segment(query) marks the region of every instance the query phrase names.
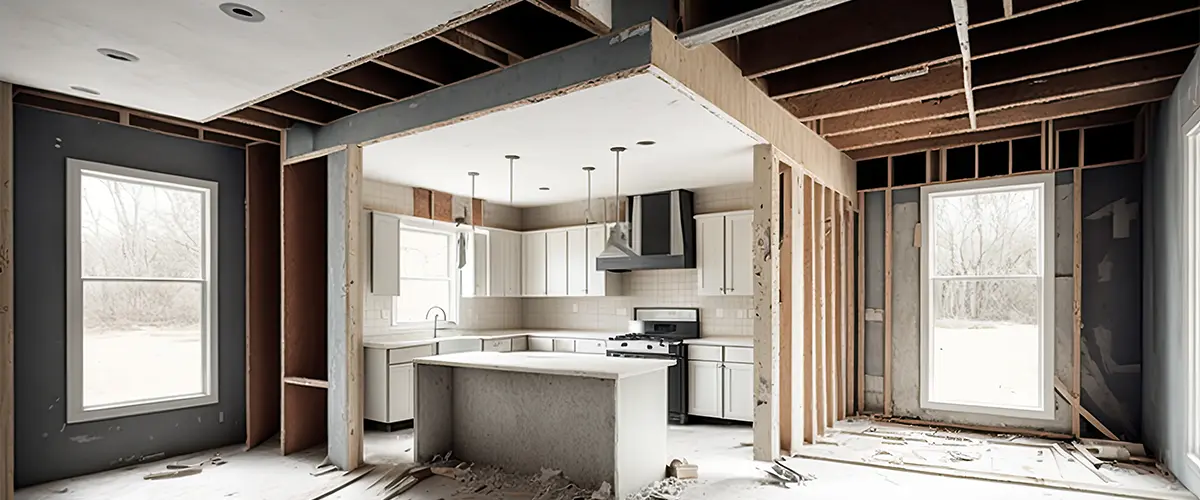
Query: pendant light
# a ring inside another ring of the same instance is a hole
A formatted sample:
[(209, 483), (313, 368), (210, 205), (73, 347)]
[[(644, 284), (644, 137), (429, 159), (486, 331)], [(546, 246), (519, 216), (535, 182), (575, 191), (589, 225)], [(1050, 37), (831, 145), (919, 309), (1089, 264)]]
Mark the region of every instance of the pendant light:
[(586, 166), (581, 169), (586, 172), (587, 178), (587, 205), (584, 213), (585, 217), (585, 225), (593, 224), (596, 222), (593, 218), (592, 213), (592, 173), (596, 168), (592, 166)]
[(629, 239), (625, 233), (622, 224), (619, 220), (620, 194), (619, 184), (620, 174), (620, 156), (622, 152), (626, 151), (626, 147), (616, 146), (609, 149), (615, 154), (615, 191), (614, 195), (615, 207), (617, 214), (617, 222), (611, 227), (605, 249), (599, 254), (599, 258), (630, 257), (634, 257), (638, 255), (629, 245)]
[(514, 203), (513, 195), (514, 189), (514, 161), (520, 158), (518, 155), (506, 155), (505, 158), (509, 160), (509, 196), (510, 208)]

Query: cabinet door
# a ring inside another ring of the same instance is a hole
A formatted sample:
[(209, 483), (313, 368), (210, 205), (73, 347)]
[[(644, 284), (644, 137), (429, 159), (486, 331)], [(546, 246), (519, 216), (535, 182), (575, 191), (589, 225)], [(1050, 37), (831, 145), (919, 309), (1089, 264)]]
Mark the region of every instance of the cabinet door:
[(499, 231), (491, 231), (488, 240), (489, 247), (488, 252), (488, 265), (487, 274), (488, 278), (487, 295), (493, 297), (501, 297), (506, 296), (508, 266), (512, 266), (511, 244), (509, 240), (514, 236), (510, 233)]
[(573, 228), (566, 231), (567, 245), (567, 284), (568, 290), (567, 295), (576, 296), (587, 295), (589, 285), (588, 274), (588, 253), (587, 228)]
[(575, 352), (575, 341), (570, 339), (553, 339), (553, 351), (558, 352)]
[(725, 294), (730, 295), (753, 295), (752, 271), (753, 255), (752, 214), (746, 214), (728, 215), (725, 219), (725, 251), (726, 267)]
[(511, 297), (518, 297), (522, 295), (523, 267), (522, 250), (523, 246), (522, 235), (518, 233), (511, 233), (505, 232), (504, 235), (506, 236), (505, 257), (502, 262), (505, 267), (504, 274), (504, 296)]
[(546, 294), (552, 296), (566, 296), (568, 292), (568, 244), (566, 231), (545, 232), (546, 244)]
[(693, 415), (718, 418), (722, 418), (722, 371), (720, 363), (705, 361), (688, 361), (688, 414)]
[(523, 296), (541, 296), (546, 295), (547, 288), (546, 273), (546, 233), (526, 233), (522, 237), (523, 273)]
[(607, 231), (605, 225), (594, 225), (588, 227), (586, 232), (587, 244), (587, 252), (585, 261), (587, 280), (587, 294), (594, 296), (604, 296), (607, 292), (607, 272), (596, 270), (596, 258), (603, 252), (607, 239)]
[(371, 259), (370, 263), (371, 283), (371, 293), (378, 295), (385, 295), (394, 296), (399, 295), (399, 282), (400, 228), (399, 219), (372, 211), (371, 216)]
[(725, 363), (723, 371), (723, 417), (730, 420), (753, 421), (754, 398), (753, 391), (753, 364), (731, 363)]
[(696, 217), (697, 239), (698, 295), (723, 295), (725, 287), (725, 252), (726, 246), (724, 238), (725, 224), (723, 217)]
[(490, 295), (489, 281), (490, 255), (490, 234), (483, 232), (476, 232), (471, 234), (470, 245), (470, 258), (469, 265), (462, 270), (462, 296), (467, 297), (485, 297)]
[(549, 352), (554, 350), (554, 339), (548, 338), (529, 337), (527, 341), (527, 346), (529, 351), (538, 351)]
[(388, 423), (414, 419), (413, 370), (413, 363), (389, 366), (388, 385)]

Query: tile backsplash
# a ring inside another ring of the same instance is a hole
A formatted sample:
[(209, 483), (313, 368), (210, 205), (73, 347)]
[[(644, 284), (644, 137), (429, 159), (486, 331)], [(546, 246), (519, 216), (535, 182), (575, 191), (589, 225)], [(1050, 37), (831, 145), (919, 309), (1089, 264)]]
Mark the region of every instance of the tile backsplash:
[(634, 271), (623, 275), (625, 296), (610, 297), (524, 298), (522, 321), (524, 328), (573, 329), (625, 331), (629, 320), (633, 318), (633, 309), (639, 307), (696, 307), (701, 309), (701, 332), (703, 336), (752, 335), (753, 325), (753, 302), (750, 296), (698, 296), (697, 273), (695, 269)]

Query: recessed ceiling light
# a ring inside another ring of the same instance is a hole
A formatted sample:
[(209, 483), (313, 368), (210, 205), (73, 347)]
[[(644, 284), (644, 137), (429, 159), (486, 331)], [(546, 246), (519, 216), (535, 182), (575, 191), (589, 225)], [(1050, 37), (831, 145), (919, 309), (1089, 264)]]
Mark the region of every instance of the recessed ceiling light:
[(75, 91), (86, 94), (98, 96), (100, 92), (90, 88), (81, 86), (72, 85), (69, 88)]
[(548, 191), (551, 189), (548, 187), (542, 186), (544, 187), (539, 187), (539, 190), (542, 191)]
[(265, 19), (265, 15), (260, 11), (246, 5), (237, 3), (227, 2), (219, 5), (220, 10), (232, 18), (242, 21), (256, 23), (261, 22)]
[(640, 146), (651, 146), (655, 144), (656, 144), (656, 142), (651, 140), (641, 140), (643, 141), (638, 141), (636, 144)]
[(101, 48), (96, 50), (108, 58), (124, 62), (136, 62), (140, 60), (138, 57), (130, 53), (110, 48)]

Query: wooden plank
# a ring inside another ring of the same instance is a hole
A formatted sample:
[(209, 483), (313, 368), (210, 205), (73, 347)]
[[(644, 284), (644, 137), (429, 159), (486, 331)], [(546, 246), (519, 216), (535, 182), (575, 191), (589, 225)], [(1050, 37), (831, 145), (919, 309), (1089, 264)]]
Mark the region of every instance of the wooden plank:
[(0, 452), (0, 498), (13, 499), (15, 485), (14, 478), (14, 424), (15, 401), (14, 376), (14, 314), (13, 207), (14, 136), (15, 132), (13, 109), (13, 85), (0, 81), (0, 435), (3, 439)]
[(453, 210), (453, 203), (451, 194), (438, 191), (432, 191), (432, 219), (445, 222), (452, 222), (454, 217)]
[(755, 238), (766, 238), (770, 244), (753, 246), (754, 264), (753, 288), (755, 313), (753, 317), (753, 376), (754, 381), (753, 394), (755, 402), (753, 410), (753, 459), (758, 460), (771, 460), (780, 457), (780, 393), (779, 384), (780, 362), (780, 311), (777, 305), (780, 299), (780, 262), (776, 250), (781, 241), (781, 233), (779, 229), (781, 196), (779, 164), (772, 144), (759, 144), (753, 147), (753, 181), (752, 196), (754, 203), (753, 223)]
[(689, 30), (679, 35), (680, 42), (686, 47), (690, 48), (731, 38), (806, 15), (844, 3), (849, 0), (781, 0), (740, 14), (735, 16)]
[[(1082, 303), (1081, 283), (1082, 269), (1082, 169), (1077, 168), (1073, 171), (1073, 260), (1072, 273), (1073, 285), (1072, 330), (1072, 384), (1071, 388), (1072, 408), (1071, 424), (1073, 437), (1080, 437), (1080, 424), (1079, 420), (1081, 388), (1081, 337), (1082, 319), (1081, 315)], [(1078, 157), (1081, 166), (1084, 157), (1083, 142), (1080, 139)]]
[(272, 113), (252, 108), (246, 108), (240, 110), (234, 111), (224, 116), (223, 118), (253, 125), (271, 128), (279, 130), (285, 130), (291, 126), (291, 120), (285, 117)]
[(817, 260), (817, 310), (816, 314), (817, 326), (815, 331), (817, 354), (817, 406), (818, 410), (817, 437), (823, 436), (828, 426), (829, 401), (828, 396), (829, 379), (828, 374), (829, 365), (828, 350), (828, 279), (829, 269), (827, 264), (829, 256), (827, 242), (827, 202), (828, 188), (817, 182), (815, 189), (817, 215), (815, 229)]
[[(884, 255), (884, 341), (883, 408), (884, 415), (891, 416), (892, 412), (892, 376), (892, 298), (893, 222), (892, 189), (885, 190), (884, 208), (885, 214)], [(889, 172), (891, 169), (891, 161), (889, 157)]]
[(250, 125), (234, 121), (219, 118), (200, 125), (203, 129), (216, 131), (230, 135), (256, 141), (263, 141), (278, 145), (281, 140), (281, 134), (278, 130)]
[[(944, 0), (918, 0), (903, 2), (884, 0), (857, 0), (851, 2), (747, 33), (738, 38), (739, 63), (747, 77), (754, 78), (906, 39), (953, 26), (953, 17)], [(960, 88), (962, 75), (956, 75)], [(806, 43), (793, 43), (799, 39), (804, 39)]]
[(819, 434), (816, 431), (818, 416), (816, 393), (818, 364), (816, 363), (817, 301), (817, 260), (819, 256), (816, 250), (816, 238), (818, 223), (818, 214), (813, 178), (804, 175), (803, 198), (805, 218), (803, 252), (804, 300), (804, 369), (803, 384), (805, 419), (803, 430), (803, 442), (811, 444)]
[(1040, 126), (1036, 124), (1027, 124), (1003, 128), (948, 136), (915, 140), (856, 150), (847, 153), (856, 160), (872, 159), (935, 149), (951, 148), (960, 146), (1037, 136), (1040, 132)]
[[(977, 130), (987, 130), (1025, 124), (1034, 124), (1044, 120), (1078, 115), (1166, 99), (1170, 96), (1177, 80), (1164, 80), (1156, 83), (1092, 94), (1049, 102), (991, 111), (978, 116)], [(925, 138), (957, 134), (971, 130), (971, 125), (967, 116), (960, 116), (955, 118), (921, 122), (829, 137), (828, 141), (836, 147), (853, 150)]]
[(572, 24), (592, 34), (599, 35), (607, 33), (610, 29), (610, 25), (602, 24), (596, 21), (594, 17), (587, 15), (575, 8), (578, 2), (570, 0), (526, 0), (531, 4), (556, 17)]
[(825, 299), (824, 321), (825, 325), (825, 415), (826, 428), (831, 428), (836, 420), (837, 410), (838, 377), (836, 328), (837, 324), (837, 299), (835, 281), (837, 258), (837, 248), (834, 241), (835, 221), (835, 193), (826, 187), (824, 195), (823, 234), (824, 269), (823, 280)]
[(792, 224), (794, 198), (793, 193), (793, 169), (780, 163), (781, 209), (779, 267), (780, 320), (779, 367), (779, 403), (780, 449), (789, 453), (797, 443), (793, 443), (793, 363), (793, 351), (794, 337), (792, 316), (793, 312), (793, 237)]
[(856, 381), (857, 397), (857, 412), (862, 413), (865, 409), (865, 293), (865, 225), (861, 215), (865, 212), (865, 193), (858, 193), (857, 243), (858, 257), (857, 276), (858, 304), (857, 359), (857, 377)]
[(292, 92), (287, 92), (255, 104), (250, 108), (263, 112), (271, 113), (283, 117), (318, 125), (325, 125), (352, 112), (323, 101)]
[(972, 56), (968, 29), (969, 23), (968, 15), (967, 0), (950, 0), (955, 20), (955, 30), (958, 40), (958, 44), (962, 57), (962, 66), (965, 98), (969, 123), (972, 130), (976, 129), (976, 109), (973, 94), (971, 70), (972, 66)]
[(248, 147), (246, 153), (246, 306), (246, 450), (251, 448), (273, 437), (280, 429), (281, 389), (278, 378), (281, 374), (280, 295), (281, 262), (280, 255), (280, 184), (281, 152), (279, 146), (267, 144), (257, 144)]
[(414, 217), (432, 219), (433, 201), (432, 191), (424, 188), (413, 188), (413, 213)]
[(509, 60), (520, 61), (537, 56), (546, 51), (529, 37), (529, 33), (514, 26), (502, 25), (494, 15), (475, 20), (458, 27), (458, 31), (464, 35), (507, 55)]
[(496, 65), (464, 53), (459, 49), (439, 39), (432, 39), (405, 48), (389, 54), (382, 55), (375, 60), (378, 63), (438, 85), (446, 85), (472, 77), (495, 69)]
[(777, 73), (763, 77), (772, 98), (776, 99), (833, 88), (959, 59), (961, 55), (959, 50), (957, 36), (953, 30), (938, 30), (926, 34), (889, 44)]
[(328, 349), (328, 455), (331, 462), (344, 471), (356, 470), (363, 462), (363, 368), (362, 307), (363, 295), (359, 255), (362, 205), (362, 146), (352, 145), (329, 156), (327, 166), (328, 177), (327, 190), (328, 204), (326, 219), (328, 227), (327, 250), (329, 264), (326, 294), (328, 302), (327, 335)]
[(435, 88), (435, 84), (401, 73), (390, 70), (377, 64), (368, 64), (349, 69), (340, 73), (327, 76), (325, 80), (356, 90), (392, 100), (398, 100), (413, 96)]
[(835, 194), (831, 204), (831, 210), (833, 214), (833, 222), (832, 231), (834, 258), (833, 268), (834, 272), (833, 280), (834, 316), (834, 343), (835, 347), (833, 355), (834, 363), (834, 421), (845, 419), (845, 370), (844, 366), (846, 358), (845, 343), (845, 312), (846, 306), (844, 292), (845, 263), (844, 244), (844, 201), (841, 196)]
[(925, 101), (930, 99), (943, 98), (963, 92), (962, 77), (963, 72), (960, 60), (929, 68), (928, 73), (921, 76), (893, 81), (889, 78), (879, 78), (841, 87), (783, 98), (778, 101), (783, 107), (800, 119), (824, 118)]
[(1055, 377), (1054, 382), (1054, 387), (1058, 393), (1072, 405), (1073, 411), (1077, 408), (1081, 416), (1085, 419), (1110, 440), (1119, 441), (1120, 439), (1096, 417), (1089, 411), (1083, 408), (1081, 401), (1076, 397), (1071, 394), (1071, 390), (1062, 381)]
[(459, 49), (483, 61), (493, 64), (498, 67), (505, 67), (520, 62), (523, 58), (515, 57), (476, 40), (455, 29), (451, 29), (437, 35), (438, 39), (451, 46)]
[(329, 385), (329, 381), (302, 377), (284, 377), (283, 380), (284, 384), (298, 385), (317, 388), (328, 389)]
[(360, 111), (390, 102), (390, 99), (357, 90), (325, 80), (315, 80), (293, 90), (303, 95), (330, 103), (354, 111)]

